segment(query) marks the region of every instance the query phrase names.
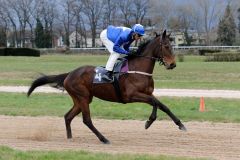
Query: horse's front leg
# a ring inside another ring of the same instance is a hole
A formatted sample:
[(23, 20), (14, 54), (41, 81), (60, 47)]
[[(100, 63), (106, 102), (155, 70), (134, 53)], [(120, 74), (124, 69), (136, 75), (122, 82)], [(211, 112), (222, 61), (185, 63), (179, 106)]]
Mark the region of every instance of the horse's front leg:
[[(135, 95), (131, 97), (131, 102), (144, 102), (153, 106), (156, 106), (164, 112), (173, 120), (176, 125), (178, 125), (180, 130), (182, 130), (186, 131), (186, 129), (185, 127), (179, 119), (172, 113), (168, 107), (163, 104), (156, 98), (152, 95), (148, 95), (143, 93), (139, 93), (135, 94)], [(147, 120), (145, 127), (145, 129), (147, 124), (147, 127), (151, 127), (150, 126), (153, 122), (155, 120), (151, 121), (151, 119), (149, 123)], [(156, 107), (153, 107), (152, 115), (150, 117), (153, 115), (153, 117), (155, 116), (156, 118)]]
[(154, 103), (150, 95), (145, 94), (140, 92), (136, 93), (135, 95), (131, 96), (130, 102), (143, 102), (149, 104), (153, 106), (152, 112), (149, 118), (150, 119), (146, 121), (145, 125), (145, 129), (148, 129), (156, 119), (157, 117), (157, 113), (158, 105), (157, 107), (156, 103)]

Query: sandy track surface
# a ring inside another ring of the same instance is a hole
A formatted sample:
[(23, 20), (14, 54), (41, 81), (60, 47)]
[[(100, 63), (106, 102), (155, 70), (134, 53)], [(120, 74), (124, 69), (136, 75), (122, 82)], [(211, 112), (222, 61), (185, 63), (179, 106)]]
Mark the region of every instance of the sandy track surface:
[[(159, 97), (160, 96), (165, 96), (184, 97), (204, 97), (223, 98), (233, 98), (240, 99), (240, 91), (236, 90), (235, 91), (231, 90), (209, 90), (191, 89), (155, 89), (154, 91), (154, 95)], [(0, 86), (0, 92), (12, 92), (25, 93), (28, 91), (29, 87), (30, 86)], [(52, 87), (44, 86), (36, 89), (34, 92), (43, 93), (61, 93), (63, 92)]]
[(193, 157), (205, 157), (213, 159), (226, 160), (240, 160), (240, 124), (226, 123), (194, 122), (189, 122), (185, 123), (188, 130), (187, 132), (179, 131), (175, 125), (170, 121), (157, 121), (147, 130), (144, 129), (144, 121), (130, 120), (108, 120), (94, 119), (93, 121), (95, 125), (111, 142), (111, 144), (107, 145), (100, 143), (97, 139), (82, 122), (83, 121), (79, 118), (74, 119), (72, 123), (73, 139), (69, 140), (66, 140), (65, 127), (63, 118), (53, 117), (24, 117), (0, 116), (0, 145), (4, 145), (23, 150), (84, 150), (97, 152), (118, 153), (130, 153), (153, 154)]

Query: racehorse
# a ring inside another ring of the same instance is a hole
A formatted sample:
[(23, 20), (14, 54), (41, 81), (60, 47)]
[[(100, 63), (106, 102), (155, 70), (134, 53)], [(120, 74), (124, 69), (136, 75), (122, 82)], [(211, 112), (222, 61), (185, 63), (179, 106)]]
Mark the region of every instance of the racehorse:
[(83, 122), (99, 139), (102, 142), (106, 144), (110, 143), (95, 127), (92, 122), (90, 114), (89, 105), (92, 102), (93, 96), (97, 97), (101, 99), (114, 102), (127, 103), (140, 102), (150, 104), (153, 108), (149, 120), (145, 124), (145, 129), (149, 128), (156, 119), (157, 115), (157, 109), (159, 109), (166, 113), (174, 122), (178, 126), (180, 130), (186, 130), (185, 126), (182, 123), (169, 109), (167, 106), (162, 103), (153, 95), (154, 83), (152, 76), (155, 64), (158, 61), (164, 65), (166, 69), (172, 69), (176, 67), (175, 55), (173, 54), (170, 39), (170, 35), (167, 35), (165, 30), (160, 37), (157, 33), (155, 37), (147, 42), (139, 48), (134, 56), (129, 56), (128, 61), (129, 71), (133, 71), (119, 76), (119, 88), (122, 96), (121, 100), (113, 87), (112, 83), (98, 84), (93, 84), (93, 80), (96, 73), (95, 66), (83, 66), (72, 71), (71, 72), (58, 75), (42, 76), (34, 81), (28, 91), (28, 97), (32, 93), (35, 88), (47, 84), (53, 84), (57, 87), (63, 87), (71, 97), (73, 101), (73, 107), (64, 115), (67, 135), (67, 138), (72, 138), (71, 122), (75, 116), (82, 112)]

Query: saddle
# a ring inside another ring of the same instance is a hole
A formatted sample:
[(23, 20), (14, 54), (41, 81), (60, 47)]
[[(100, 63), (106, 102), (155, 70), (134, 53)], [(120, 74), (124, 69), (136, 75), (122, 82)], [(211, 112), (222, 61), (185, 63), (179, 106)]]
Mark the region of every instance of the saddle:
[(106, 69), (105, 71), (105, 67), (99, 66), (95, 68), (95, 75), (93, 80), (93, 84), (106, 84), (108, 83), (113, 84), (115, 91), (118, 96), (121, 103), (125, 103), (122, 101), (122, 97), (119, 84), (119, 77), (122, 75), (127, 73), (129, 69), (128, 68), (128, 60), (125, 58), (119, 58), (117, 62), (118, 63), (115, 63), (113, 70), (113, 81), (107, 81), (101, 77), (108, 72), (107, 71)]

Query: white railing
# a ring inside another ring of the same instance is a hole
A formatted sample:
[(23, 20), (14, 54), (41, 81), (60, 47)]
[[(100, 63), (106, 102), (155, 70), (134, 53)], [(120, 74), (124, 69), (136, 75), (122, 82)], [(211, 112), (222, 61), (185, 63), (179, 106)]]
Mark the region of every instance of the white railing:
[[(178, 49), (181, 50), (197, 49), (217, 49), (215, 50), (219, 49), (217, 50), (232, 49), (240, 49), (240, 46), (174, 46), (173, 49), (178, 50)], [(96, 47), (94, 48), (71, 48), (69, 49), (74, 51), (75, 50), (106, 50), (106, 48), (104, 47)], [(131, 47), (132, 49), (136, 49), (138, 47)]]
[[(240, 46), (174, 46), (173, 49), (176, 50), (187, 50), (196, 49), (194, 50), (204, 49), (221, 50), (240, 50)], [(70, 52), (71, 51), (75, 53), (81, 52), (84, 51), (96, 51), (101, 50), (105, 51), (107, 49), (104, 47), (97, 47), (93, 48), (70, 48)], [(48, 48), (43, 48), (38, 50), (41, 50), (39, 51), (46, 52), (50, 52), (50, 53), (54, 52), (58, 52), (60, 50), (58, 49), (52, 48), (46, 49)], [(136, 49), (138, 47), (131, 47), (132, 49)]]
[(71, 48), (69, 49), (74, 51), (77, 50), (106, 50), (106, 48), (104, 47), (96, 47), (94, 48)]
[(176, 50), (182, 50), (197, 49), (206, 49), (221, 50), (236, 49), (240, 49), (240, 46), (174, 46), (173, 48)]

